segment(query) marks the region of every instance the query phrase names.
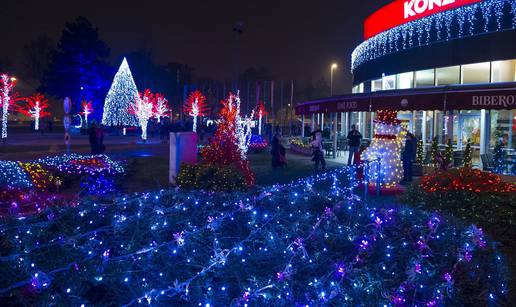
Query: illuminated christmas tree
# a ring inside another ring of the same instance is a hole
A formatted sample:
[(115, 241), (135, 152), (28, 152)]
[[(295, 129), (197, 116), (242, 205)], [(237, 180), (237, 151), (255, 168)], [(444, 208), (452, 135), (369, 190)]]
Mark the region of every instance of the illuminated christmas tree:
[(261, 135), (262, 123), (262, 117), (268, 114), (265, 108), (263, 101), (260, 101), (257, 107), (257, 111), (256, 111), (258, 118), (258, 134)]
[(424, 158), (424, 151), (423, 140), (419, 139), (417, 143), (416, 156), (416, 162), (420, 164), (423, 164)]
[(498, 174), (503, 174), (504, 172), (505, 166), (504, 162), (505, 158), (505, 155), (503, 150), (504, 146), (504, 144), (502, 140), (498, 140), (493, 150), (493, 162), (494, 166), (493, 171)]
[(49, 107), (48, 101), (43, 95), (39, 93), (35, 93), (25, 99), (26, 103), (18, 108), (18, 111), (23, 114), (34, 119), (35, 123), (34, 129), (39, 131), (39, 124), (40, 118), (47, 117), (45, 116), (50, 116), (50, 113), (45, 110)]
[(144, 93), (137, 94), (134, 99), (134, 101), (130, 104), (129, 109), (129, 113), (136, 115), (137, 118), (142, 131), (141, 137), (145, 142), (147, 139), (147, 130), (148, 120), (153, 116), (154, 102), (154, 96), (150, 90), (146, 89)]
[(204, 162), (210, 164), (224, 166), (234, 166), (240, 170), (245, 177), (248, 185), (250, 186), (254, 184), (254, 175), (251, 170), (246, 156), (251, 137), (251, 124), (254, 113), (248, 117), (242, 117), (240, 113), (240, 99), (237, 93), (236, 96), (230, 93), (228, 98), (222, 102), (223, 106), (220, 112), (220, 120), (216, 131), (209, 145), (202, 149), (201, 154)]
[(400, 156), (403, 139), (400, 134), (401, 130), (400, 122), (397, 118), (397, 111), (377, 111), (377, 116), (374, 122), (375, 133), (370, 146), (362, 153), (362, 159), (370, 161), (370, 172), (371, 180), (379, 180), (382, 187), (388, 188), (397, 184), (403, 178), (403, 170)]
[(193, 117), (193, 131), (196, 132), (197, 122), (197, 117), (206, 115), (208, 111), (208, 108), (206, 104), (206, 97), (198, 90), (191, 93), (185, 103), (184, 108), (185, 113)]
[(468, 138), (467, 143), (464, 152), (464, 167), (472, 167), (472, 155), (471, 144), (471, 140), (469, 139)]
[(168, 114), (170, 111), (168, 104), (168, 100), (165, 98), (163, 94), (157, 93), (154, 96), (155, 99), (154, 110), (153, 109), (154, 116), (157, 120), (158, 123), (160, 123), (162, 117), (166, 117), (170, 116)]
[(435, 136), (432, 141), (430, 153), (432, 164), (433, 162), (434, 166), (437, 166), (437, 157), (439, 153), (437, 136), (436, 138)]
[(131, 104), (139, 94), (126, 59), (124, 58), (115, 76), (112, 84), (105, 99), (102, 123), (107, 126), (137, 126), (138, 122), (135, 115), (128, 111)]
[(9, 111), (11, 109), (15, 106), (14, 104), (18, 98), (18, 93), (12, 93), (14, 87), (16, 82), (16, 78), (10, 77), (6, 74), (2, 74), (0, 77), (0, 105), (2, 108), (2, 132), (1, 137), (4, 143), (7, 138), (7, 127)]

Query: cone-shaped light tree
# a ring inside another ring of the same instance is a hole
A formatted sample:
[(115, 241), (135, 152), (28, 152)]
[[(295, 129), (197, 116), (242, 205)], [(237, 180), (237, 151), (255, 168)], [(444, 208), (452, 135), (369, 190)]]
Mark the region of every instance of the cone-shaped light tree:
[(374, 135), (371, 144), (362, 154), (362, 159), (371, 161), (369, 170), (371, 175), (371, 180), (379, 180), (382, 187), (388, 188), (397, 184), (402, 178), (403, 172), (400, 155), (403, 139), (401, 135), (401, 127), (400, 122), (397, 118), (397, 111), (381, 110), (377, 112), (377, 116), (374, 122)]
[(10, 77), (6, 74), (2, 74), (0, 77), (0, 104), (2, 108), (2, 124), (1, 139), (5, 142), (7, 138), (7, 127), (9, 111), (15, 107), (15, 103), (18, 99), (18, 93), (13, 93), (13, 90), (16, 83), (16, 78)]
[(184, 112), (189, 115), (193, 117), (193, 131), (196, 132), (197, 124), (197, 117), (207, 115), (209, 110), (206, 104), (206, 97), (200, 91), (196, 90), (190, 94), (184, 106)]
[(148, 120), (153, 117), (154, 101), (154, 95), (148, 88), (144, 92), (136, 95), (133, 102), (129, 105), (129, 113), (136, 115), (137, 118), (142, 131), (141, 137), (145, 142), (147, 139), (147, 128)]
[(155, 101), (154, 106), (154, 110), (153, 110), (155, 118), (156, 118), (158, 123), (160, 123), (162, 117), (166, 117), (170, 116), (168, 115), (170, 111), (168, 104), (168, 100), (165, 98), (163, 94), (157, 93), (154, 95)]
[(109, 90), (105, 100), (102, 120), (102, 124), (109, 126), (138, 126), (138, 121), (134, 113), (129, 112), (129, 106), (135, 102), (135, 97), (139, 96), (137, 88), (128, 64), (127, 60), (124, 58), (115, 76), (112, 84)]
[(36, 93), (26, 98), (25, 99), (26, 103), (18, 107), (18, 111), (23, 114), (34, 119), (35, 124), (34, 127), (35, 130), (39, 130), (39, 123), (41, 118), (48, 116), (51, 114), (45, 110), (49, 107), (48, 101), (41, 93)]

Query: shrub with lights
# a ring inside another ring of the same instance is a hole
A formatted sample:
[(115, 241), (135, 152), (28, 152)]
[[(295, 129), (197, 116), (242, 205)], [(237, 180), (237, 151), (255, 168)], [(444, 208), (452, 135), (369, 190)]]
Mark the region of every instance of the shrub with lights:
[(243, 175), (248, 186), (252, 186), (255, 180), (254, 175), (250, 168), (247, 153), (251, 139), (251, 125), (254, 112), (249, 116), (242, 116), (240, 109), (240, 99), (238, 94), (236, 95), (230, 93), (228, 98), (222, 102), (223, 107), (220, 112), (220, 117), (217, 129), (209, 144), (201, 149), (201, 154), (203, 163), (218, 166), (232, 166), (239, 170)]
[(268, 148), (269, 147), (269, 143), (260, 135), (252, 135), (251, 138), (249, 146), (249, 150), (256, 153), (261, 152)]
[(296, 306), (303, 305), (368, 306), (389, 305), (448, 306), (506, 304), (507, 276), (505, 261), (480, 228), (451, 222), (439, 215), (392, 205), (379, 208), (362, 203), (350, 193), (356, 184), (347, 170), (338, 170), (283, 186), (277, 185), (256, 190), (251, 193), (225, 193), (166, 191), (114, 198), (108, 201), (84, 201), (74, 207), (50, 209), (30, 218), (8, 220), (0, 234), (2, 261), (0, 268), (0, 300), (7, 305), (183, 305)]
[(381, 110), (377, 112), (374, 122), (375, 132), (371, 144), (362, 154), (362, 160), (369, 161), (370, 172), (375, 182), (379, 181), (382, 187), (389, 188), (394, 186), (399, 183), (403, 176), (403, 170), (401, 162), (401, 153), (402, 143), (404, 138), (402, 134), (400, 122), (397, 118), (397, 111)]
[(231, 165), (225, 166), (206, 164), (186, 164), (181, 166), (180, 171), (176, 179), (177, 186), (184, 190), (199, 190), (223, 192), (232, 191), (240, 191), (247, 190), (246, 178), (242, 174), (240, 170)]

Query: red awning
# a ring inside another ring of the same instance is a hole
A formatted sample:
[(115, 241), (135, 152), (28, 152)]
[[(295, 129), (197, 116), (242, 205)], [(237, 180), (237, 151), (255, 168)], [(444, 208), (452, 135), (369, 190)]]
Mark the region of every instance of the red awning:
[(490, 110), (505, 109), (516, 109), (516, 87), (513, 83), (511, 87), (502, 88), (498, 87), (494, 88), (473, 88), (464, 86), (436, 88), (432, 88), (425, 90), (415, 90), (417, 89), (377, 92), (366, 94), (355, 94), (325, 99), (306, 102), (301, 104), (296, 107), (296, 115), (307, 115), (318, 113), (350, 112), (361, 111), (396, 110), (404, 111), (459, 110), (471, 110), (486, 109)]

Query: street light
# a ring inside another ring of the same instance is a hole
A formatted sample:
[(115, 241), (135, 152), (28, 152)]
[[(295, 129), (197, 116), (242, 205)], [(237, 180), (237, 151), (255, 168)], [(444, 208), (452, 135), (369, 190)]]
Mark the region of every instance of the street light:
[(331, 66), (330, 71), (330, 96), (333, 96), (333, 80), (334, 70), (338, 68), (338, 65), (335, 63), (334, 62)]

